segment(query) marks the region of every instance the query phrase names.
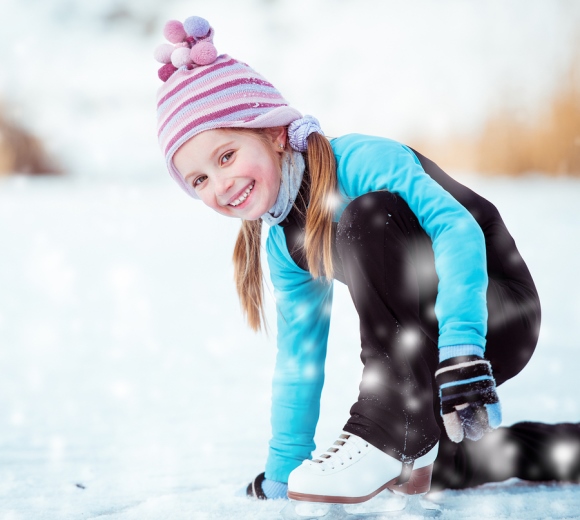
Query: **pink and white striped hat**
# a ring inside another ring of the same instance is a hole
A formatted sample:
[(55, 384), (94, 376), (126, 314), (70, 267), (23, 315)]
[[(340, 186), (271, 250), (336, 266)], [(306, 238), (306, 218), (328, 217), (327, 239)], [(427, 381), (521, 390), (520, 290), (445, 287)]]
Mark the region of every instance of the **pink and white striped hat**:
[(301, 113), (290, 107), (277, 89), (249, 66), (226, 55), (217, 56), (213, 42), (213, 30), (203, 18), (190, 17), (182, 24), (177, 21), (169, 21), (165, 27), (165, 36), (175, 45), (165, 44), (158, 47), (155, 53), (156, 59), (164, 64), (158, 72), (164, 83), (157, 92), (158, 139), (170, 174), (187, 193), (196, 198), (195, 190), (185, 182), (173, 164), (173, 157), (178, 148), (195, 135), (206, 130), (220, 128), (265, 128), (279, 126), (286, 126), (302, 117)]

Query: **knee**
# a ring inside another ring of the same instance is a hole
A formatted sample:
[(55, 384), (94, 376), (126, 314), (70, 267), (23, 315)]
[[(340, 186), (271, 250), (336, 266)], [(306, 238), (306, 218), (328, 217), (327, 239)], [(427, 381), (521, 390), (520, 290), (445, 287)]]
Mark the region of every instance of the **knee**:
[(479, 198), (476, 203), (469, 207), (469, 209), (475, 219), (482, 225), (490, 225), (499, 222), (503, 222), (499, 211), (495, 205), (486, 199)]
[(388, 220), (391, 216), (399, 211), (397, 208), (399, 201), (403, 202), (398, 195), (385, 191), (378, 191), (368, 193), (358, 197), (350, 202), (343, 212), (339, 220), (337, 228), (337, 238), (342, 236), (349, 235), (359, 229), (363, 229), (370, 232), (383, 229)]
[(392, 243), (407, 243), (425, 234), (419, 224), (417, 219), (405, 201), (399, 195), (386, 191), (375, 191), (363, 195), (350, 202), (343, 212), (337, 225), (336, 242), (338, 246), (349, 245), (360, 242), (377, 245), (387, 242)]

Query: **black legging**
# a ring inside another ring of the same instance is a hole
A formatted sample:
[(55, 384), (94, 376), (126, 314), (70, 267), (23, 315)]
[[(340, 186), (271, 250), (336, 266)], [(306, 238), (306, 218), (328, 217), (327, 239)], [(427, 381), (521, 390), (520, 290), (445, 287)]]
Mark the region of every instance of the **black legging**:
[[(369, 193), (352, 201), (344, 211), (337, 226), (334, 247), (335, 278), (347, 285), (360, 319), (363, 374), (358, 401), (351, 407), (351, 416), (343, 429), (363, 438), (397, 459), (405, 461), (419, 457), (440, 441), (439, 455), (435, 466), (433, 488), (462, 487), (524, 474), (525, 470), (518, 467), (513, 474), (503, 477), (476, 457), (469, 441), (458, 444), (452, 443), (444, 432), (439, 410), (438, 390), (433, 376), (438, 363), (438, 324), (434, 311), (438, 283), (431, 241), (404, 200), (387, 191)], [(471, 212), (485, 235), (489, 282), (487, 294), (488, 328), (485, 357), (491, 362), (496, 382), (500, 385), (520, 372), (529, 360), (536, 346), (540, 325), (540, 303), (532, 278), (497, 210), (491, 203), (451, 178), (429, 160), (417, 154), (426, 172)], [(300, 242), (303, 220), (297, 210), (283, 223), (290, 253), (297, 263), (304, 267), (304, 258)], [(508, 436), (502, 427), (492, 437), (501, 445), (501, 440), (509, 437), (512, 443), (523, 428), (516, 424)], [(481, 451), (492, 444), (480, 441)], [(540, 425), (549, 437), (549, 425)], [(576, 425), (570, 425), (574, 431), (580, 432)], [(522, 435), (529, 437), (525, 426)], [(551, 478), (545, 470), (541, 475)], [(534, 431), (534, 424), (526, 423)]]
[[(442, 428), (437, 390), (433, 377), (438, 361), (438, 324), (434, 311), (438, 283), (431, 241), (404, 200), (389, 191), (368, 193), (352, 201), (343, 212), (337, 227), (335, 245), (336, 278), (347, 285), (360, 319), (363, 373), (358, 401), (353, 405), (345, 430), (361, 436), (387, 453), (401, 460), (412, 460), (422, 455), (440, 439)], [(488, 327), (486, 357), (491, 362), (497, 383), (501, 384), (521, 371), (533, 353), (539, 332), (540, 312), (539, 301), (532, 278), (497, 210), (491, 203), (455, 181), (421, 156), (425, 170), (471, 212), (481, 227), (485, 236), (489, 282), (487, 294), (488, 312)]]

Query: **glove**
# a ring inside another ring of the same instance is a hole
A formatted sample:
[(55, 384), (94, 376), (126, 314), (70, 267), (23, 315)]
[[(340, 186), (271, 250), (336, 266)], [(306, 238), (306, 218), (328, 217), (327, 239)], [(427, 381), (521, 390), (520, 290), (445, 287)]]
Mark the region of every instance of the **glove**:
[(471, 440), (479, 440), (485, 433), (497, 428), (501, 423), (501, 408), (496, 391), (496, 384), (492, 374), (491, 363), (479, 356), (475, 355), (454, 356), (439, 363), (435, 376), (436, 382), (438, 386), (441, 403), (441, 414), (448, 437), (454, 442), (459, 443), (466, 437)]
[(287, 495), (288, 487), (287, 483), (283, 483), (265, 478), (265, 473), (261, 473), (246, 487), (246, 494), (248, 497), (252, 497), (263, 500), (270, 499), (286, 499)]

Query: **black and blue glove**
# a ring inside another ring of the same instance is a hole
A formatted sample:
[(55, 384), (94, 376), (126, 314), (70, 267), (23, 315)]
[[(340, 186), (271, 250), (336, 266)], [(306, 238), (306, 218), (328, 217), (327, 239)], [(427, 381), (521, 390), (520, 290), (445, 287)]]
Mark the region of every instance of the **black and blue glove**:
[(287, 483), (283, 483), (265, 478), (265, 473), (261, 473), (247, 486), (246, 491), (247, 496), (263, 500), (280, 499), (286, 499), (287, 495), (288, 487)]
[(501, 423), (501, 408), (496, 391), (496, 385), (490, 362), (477, 355), (464, 355), (450, 358), (440, 362), (435, 375), (435, 379), (438, 386), (441, 403), (441, 414), (448, 437), (454, 442), (459, 443), (466, 437), (471, 440), (479, 440), (485, 433), (497, 428)]

